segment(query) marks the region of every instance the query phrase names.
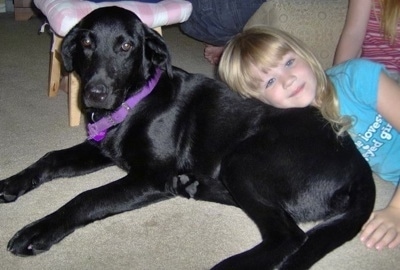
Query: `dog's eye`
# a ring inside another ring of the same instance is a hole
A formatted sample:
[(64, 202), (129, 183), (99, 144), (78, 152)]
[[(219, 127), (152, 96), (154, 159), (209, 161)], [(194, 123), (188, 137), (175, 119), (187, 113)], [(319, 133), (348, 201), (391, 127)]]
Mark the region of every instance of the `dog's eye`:
[(92, 43), (90, 39), (88, 38), (82, 38), (81, 42), (82, 46), (88, 48), (86, 47), (90, 47)]
[(131, 44), (127, 42), (126, 42), (122, 44), (121, 49), (124, 51), (128, 51), (132, 48), (132, 44)]

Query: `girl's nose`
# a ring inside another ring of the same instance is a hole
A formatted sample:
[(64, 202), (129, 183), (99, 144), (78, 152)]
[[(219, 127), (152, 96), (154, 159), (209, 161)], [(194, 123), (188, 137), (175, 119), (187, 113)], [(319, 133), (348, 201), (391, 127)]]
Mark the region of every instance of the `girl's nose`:
[(291, 74), (287, 74), (289, 75), (285, 76), (283, 85), (284, 89), (286, 89), (290, 88), (290, 86), (296, 81), (297, 77)]

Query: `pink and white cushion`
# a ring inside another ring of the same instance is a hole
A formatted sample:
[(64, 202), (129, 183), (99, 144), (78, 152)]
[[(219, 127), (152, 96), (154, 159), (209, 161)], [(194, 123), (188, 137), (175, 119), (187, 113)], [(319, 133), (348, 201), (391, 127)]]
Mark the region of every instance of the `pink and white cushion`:
[(34, 0), (35, 6), (45, 15), (52, 30), (58, 35), (64, 37), (68, 32), (68, 31), (84, 17), (92, 11), (98, 8), (108, 6), (116, 6), (124, 8), (133, 12), (147, 25), (152, 28), (184, 22), (189, 18), (193, 7), (189, 1), (181, 0), (166, 0), (155, 3), (150, 3), (135, 1), (126, 1), (94, 2), (82, 0)]

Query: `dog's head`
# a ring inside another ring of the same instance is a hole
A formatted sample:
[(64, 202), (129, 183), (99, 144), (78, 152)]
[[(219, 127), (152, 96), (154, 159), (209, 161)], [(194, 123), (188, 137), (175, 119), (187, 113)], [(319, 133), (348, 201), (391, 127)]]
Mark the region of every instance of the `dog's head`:
[(93, 11), (80, 21), (65, 37), (62, 44), (62, 56), (66, 72), (76, 71), (81, 80), (83, 105), (89, 108), (113, 110), (119, 106), (128, 97), (140, 89), (154, 75), (156, 68), (166, 70), (171, 77), (172, 75), (169, 52), (163, 38), (155, 31), (143, 24), (135, 14), (127, 10), (117, 7), (105, 7)]

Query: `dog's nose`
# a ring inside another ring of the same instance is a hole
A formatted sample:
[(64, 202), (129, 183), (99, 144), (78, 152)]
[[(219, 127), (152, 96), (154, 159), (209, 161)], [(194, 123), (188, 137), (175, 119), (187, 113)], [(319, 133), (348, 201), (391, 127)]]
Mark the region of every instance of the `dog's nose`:
[(98, 103), (98, 102), (102, 102), (106, 99), (107, 95), (107, 90), (105, 86), (101, 84), (99, 84), (97, 85), (88, 86), (85, 88), (87, 88), (85, 92), (86, 94), (86, 99), (90, 100), (90, 101)]

